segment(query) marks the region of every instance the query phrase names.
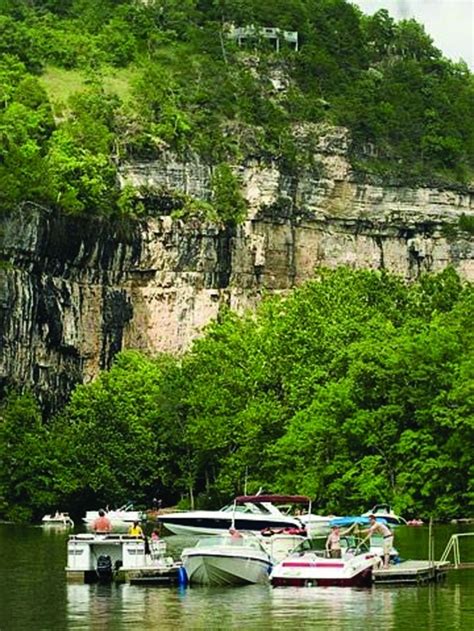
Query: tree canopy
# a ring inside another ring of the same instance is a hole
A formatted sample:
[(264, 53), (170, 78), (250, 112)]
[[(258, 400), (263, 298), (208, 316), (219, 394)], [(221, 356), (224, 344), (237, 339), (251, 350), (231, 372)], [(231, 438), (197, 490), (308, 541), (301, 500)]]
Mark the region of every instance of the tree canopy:
[[(235, 164), (252, 157), (278, 161), (287, 168), (296, 167), (293, 131), (297, 124), (325, 122), (349, 127), (354, 139), (352, 161), (361, 172), (464, 183), (472, 181), (474, 161), (474, 80), (466, 65), (445, 59), (419, 24), (413, 20), (394, 21), (384, 9), (369, 17), (345, 0), (289, 0), (267, 3), (256, 0), (150, 0), (143, 2), (132, 0), (0, 0), (0, 68), (2, 97), (0, 101), (0, 209), (10, 210), (26, 199), (68, 212), (118, 216), (143, 212), (144, 205), (130, 203), (130, 190), (123, 196), (118, 186), (117, 167), (123, 159), (155, 157), (168, 147), (183, 157), (195, 153), (212, 165)], [(298, 32), (298, 52), (282, 39), (279, 52), (257, 30), (269, 26)], [(254, 35), (239, 45), (229, 35), (231, 26), (254, 26)], [(82, 94), (70, 97), (66, 86), (73, 82)], [(213, 206), (214, 216), (221, 211), (211, 200), (201, 200)], [(284, 88), (275, 87), (284, 76)]]
[(361, 512), (377, 502), (386, 501), (407, 516), (449, 518), (473, 513), (474, 370), (473, 287), (450, 270), (409, 285), (388, 273), (342, 269), (325, 271), (286, 298), (267, 299), (256, 312), (240, 316), (230, 312), (223, 313), (183, 357), (146, 357), (130, 350), (119, 355), (110, 371), (104, 372), (91, 384), (78, 386), (61, 415), (43, 421), (32, 396), (13, 394), (3, 404), (0, 417), (0, 517), (31, 515), (57, 504), (79, 511), (92, 504), (121, 503), (131, 498), (147, 506), (158, 491), (166, 502), (215, 507), (244, 492), (268, 491), (312, 496), (316, 510), (340, 514)]

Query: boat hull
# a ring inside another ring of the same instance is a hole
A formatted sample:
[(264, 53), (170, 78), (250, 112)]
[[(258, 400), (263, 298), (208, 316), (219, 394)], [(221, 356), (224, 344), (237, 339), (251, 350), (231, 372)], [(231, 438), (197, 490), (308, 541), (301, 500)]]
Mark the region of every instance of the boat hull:
[(334, 515), (326, 516), (308, 514), (300, 517), (301, 521), (306, 528), (308, 535), (313, 537), (315, 536), (327, 534), (330, 530), (330, 523), (333, 518), (334, 520)]
[(183, 554), (182, 561), (190, 583), (194, 584), (227, 586), (263, 583), (267, 582), (271, 566), (270, 560), (262, 556), (257, 556), (244, 552), (238, 555), (223, 551), (211, 553), (195, 553)]
[(387, 505), (377, 505), (371, 510), (367, 511), (361, 515), (364, 517), (369, 517), (372, 513), (376, 518), (385, 520), (386, 523), (393, 526), (401, 525), (405, 525), (407, 524), (406, 520), (402, 517), (395, 514), (393, 510)]
[[(141, 511), (129, 510), (110, 510), (105, 513), (111, 524), (112, 531), (126, 531), (134, 522), (138, 521), (140, 522), (144, 520), (144, 516)], [(91, 530), (95, 521), (99, 516), (98, 511), (87, 511), (86, 515), (83, 519), (83, 522), (88, 529)]]
[(259, 517), (254, 519), (238, 517), (233, 520), (232, 515), (205, 517), (207, 516), (189, 516), (177, 514), (164, 515), (158, 519), (168, 530), (174, 534), (181, 535), (213, 535), (226, 534), (231, 526), (240, 531), (248, 531), (257, 533), (268, 528), (275, 529), (296, 528), (300, 525), (298, 521), (292, 518), (286, 519), (282, 518), (278, 519)]
[(355, 576), (350, 578), (303, 578), (276, 577), (270, 581), (273, 587), (284, 586), (304, 587), (317, 586), (324, 587), (328, 586), (345, 587), (370, 587), (373, 581), (372, 574), (372, 569), (368, 569)]
[(57, 515), (45, 515), (42, 519), (42, 525), (49, 527), (57, 527), (68, 528), (74, 526), (74, 522), (68, 514), (63, 514), (61, 513)]
[[(175, 563), (171, 557), (167, 556), (166, 543), (162, 540), (151, 542), (149, 550), (144, 539), (127, 535), (113, 534), (97, 535), (82, 533), (68, 537), (67, 558), (66, 574), (68, 579), (82, 581), (86, 583), (101, 581), (140, 579), (150, 579), (154, 578), (154, 582), (173, 582), (177, 577), (178, 571), (181, 567), (181, 563)], [(106, 566), (106, 572), (101, 571)]]
[(371, 554), (354, 556), (343, 559), (325, 559), (311, 554), (298, 557), (289, 557), (274, 567), (271, 574), (270, 579), (272, 586), (296, 586), (300, 587), (309, 586), (367, 587), (372, 584), (372, 575), (373, 567), (379, 564), (378, 558)]

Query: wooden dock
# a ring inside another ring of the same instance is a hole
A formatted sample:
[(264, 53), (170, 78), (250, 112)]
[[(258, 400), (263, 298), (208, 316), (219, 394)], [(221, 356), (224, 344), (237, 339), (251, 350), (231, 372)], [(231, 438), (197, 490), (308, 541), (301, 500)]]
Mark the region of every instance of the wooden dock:
[(449, 565), (447, 562), (419, 560), (408, 560), (392, 565), (386, 569), (377, 569), (373, 571), (373, 580), (376, 585), (389, 584), (394, 584), (419, 585), (431, 582), (438, 582), (444, 579)]
[(122, 572), (119, 571), (118, 580), (122, 582), (128, 582), (133, 585), (163, 585), (167, 586), (172, 585), (178, 585), (182, 584), (183, 578), (181, 572), (182, 572), (182, 568), (181, 564), (177, 564), (173, 567), (155, 568), (144, 568), (140, 570), (126, 570)]

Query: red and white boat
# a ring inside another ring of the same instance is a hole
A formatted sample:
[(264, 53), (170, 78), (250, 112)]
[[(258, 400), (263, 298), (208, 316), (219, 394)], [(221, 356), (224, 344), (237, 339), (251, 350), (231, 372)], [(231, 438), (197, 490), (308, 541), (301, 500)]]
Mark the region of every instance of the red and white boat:
[(315, 544), (315, 540), (307, 540), (289, 556), (273, 567), (269, 580), (273, 586), (329, 586), (352, 587), (363, 587), (372, 585), (372, 570), (380, 564), (380, 558), (365, 546), (343, 548), (341, 558), (330, 558), (325, 551), (310, 548)]

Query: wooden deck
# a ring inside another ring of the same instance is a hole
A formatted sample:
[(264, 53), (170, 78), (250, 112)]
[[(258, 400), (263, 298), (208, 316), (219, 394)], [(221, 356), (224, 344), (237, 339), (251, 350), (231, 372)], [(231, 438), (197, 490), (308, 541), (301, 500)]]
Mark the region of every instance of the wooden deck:
[(443, 579), (449, 566), (448, 562), (417, 560), (407, 560), (398, 564), (392, 565), (387, 569), (378, 569), (373, 571), (373, 580), (375, 584), (407, 584), (418, 585), (433, 582), (437, 582)]
[(146, 567), (135, 569), (120, 569), (117, 574), (116, 579), (119, 582), (129, 582), (132, 584), (158, 584), (175, 585), (179, 584), (181, 579), (180, 576), (181, 564), (176, 563), (171, 566), (155, 567)]

